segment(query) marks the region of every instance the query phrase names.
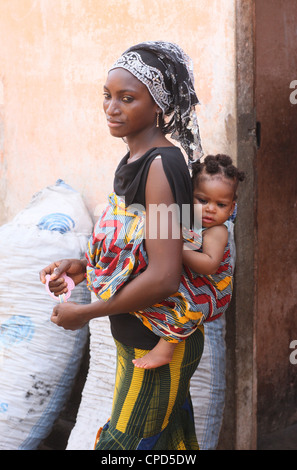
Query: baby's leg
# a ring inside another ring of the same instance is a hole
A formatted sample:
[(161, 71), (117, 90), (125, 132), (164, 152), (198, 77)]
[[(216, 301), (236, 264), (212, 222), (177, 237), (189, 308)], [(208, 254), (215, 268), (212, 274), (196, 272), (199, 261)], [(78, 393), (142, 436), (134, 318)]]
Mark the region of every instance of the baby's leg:
[(136, 367), (148, 369), (155, 368), (162, 366), (171, 362), (175, 348), (177, 345), (177, 343), (169, 343), (161, 337), (158, 343), (151, 351), (141, 358), (136, 359), (132, 360), (132, 361)]

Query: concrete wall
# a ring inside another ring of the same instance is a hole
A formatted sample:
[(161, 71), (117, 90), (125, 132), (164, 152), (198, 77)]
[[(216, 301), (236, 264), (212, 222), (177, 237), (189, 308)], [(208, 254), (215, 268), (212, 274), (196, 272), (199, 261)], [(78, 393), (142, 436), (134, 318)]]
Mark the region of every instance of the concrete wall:
[(108, 68), (129, 45), (145, 40), (168, 40), (179, 43), (193, 59), (194, 63), (197, 93), (202, 104), (198, 109), (202, 136), (205, 152), (227, 152), (236, 158), (235, 74), (234, 33), (235, 12), (233, 0), (141, 0), (1, 0), (0, 5), (0, 224), (9, 220), (29, 202), (33, 193), (61, 178), (81, 192), (92, 213), (96, 210), (97, 203), (103, 203), (112, 186), (114, 168), (126, 150), (125, 145), (109, 135), (102, 109), (102, 89)]

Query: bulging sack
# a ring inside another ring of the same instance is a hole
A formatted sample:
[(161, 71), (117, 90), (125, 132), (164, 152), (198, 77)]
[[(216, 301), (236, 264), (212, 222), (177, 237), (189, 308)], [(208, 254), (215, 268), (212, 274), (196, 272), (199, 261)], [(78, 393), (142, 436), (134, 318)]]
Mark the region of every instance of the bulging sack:
[[(93, 221), (80, 195), (59, 179), (56, 184), (48, 187), (34, 195), (30, 204), (10, 222), (0, 227), (0, 419), (0, 450), (35, 450), (41, 441), (47, 436), (66, 401), (78, 370), (88, 335), (88, 327), (76, 331), (67, 331), (54, 325), (50, 320), (51, 313), (56, 301), (49, 296), (39, 278), (39, 271), (53, 261), (63, 258), (79, 258), (84, 256), (89, 236), (92, 231)], [(69, 300), (79, 303), (90, 303), (90, 294), (84, 283), (75, 287)]]

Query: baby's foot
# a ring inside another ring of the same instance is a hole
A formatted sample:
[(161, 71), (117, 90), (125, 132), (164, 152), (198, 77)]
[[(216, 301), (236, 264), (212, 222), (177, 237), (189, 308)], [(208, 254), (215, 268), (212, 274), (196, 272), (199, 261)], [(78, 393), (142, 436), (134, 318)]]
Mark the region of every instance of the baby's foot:
[(170, 363), (172, 359), (172, 355), (161, 355), (152, 349), (151, 351), (144, 356), (143, 357), (132, 360), (132, 361), (135, 366), (135, 367), (149, 369), (156, 368), (161, 366)]

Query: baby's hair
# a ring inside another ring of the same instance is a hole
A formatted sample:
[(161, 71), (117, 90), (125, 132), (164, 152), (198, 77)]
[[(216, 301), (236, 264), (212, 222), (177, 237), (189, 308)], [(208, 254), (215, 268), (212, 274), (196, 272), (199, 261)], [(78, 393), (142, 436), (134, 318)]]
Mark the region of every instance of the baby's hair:
[(234, 182), (235, 190), (235, 197), (236, 195), (236, 190), (239, 182), (242, 182), (245, 178), (245, 173), (237, 169), (237, 167), (233, 165), (233, 161), (229, 156), (222, 154), (214, 155), (210, 155), (206, 156), (204, 160), (195, 162), (192, 165), (192, 180), (193, 186), (198, 183), (199, 175), (205, 174), (211, 176), (220, 175)]

